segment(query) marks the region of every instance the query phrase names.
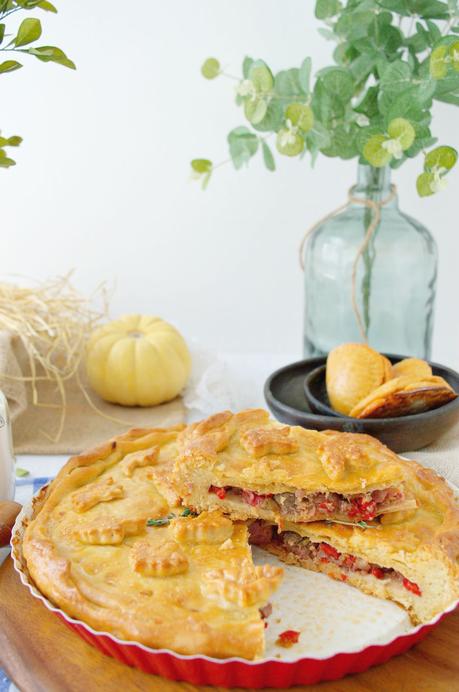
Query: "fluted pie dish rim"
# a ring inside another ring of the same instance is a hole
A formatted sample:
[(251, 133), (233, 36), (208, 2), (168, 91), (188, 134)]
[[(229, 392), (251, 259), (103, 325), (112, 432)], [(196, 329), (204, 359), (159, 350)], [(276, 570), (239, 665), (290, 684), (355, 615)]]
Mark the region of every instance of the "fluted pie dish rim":
[[(71, 625), (82, 627), (95, 637), (107, 637), (120, 647), (135, 647), (150, 655), (155, 655), (165, 654), (184, 661), (202, 660), (223, 666), (233, 663), (237, 663), (252, 667), (262, 666), (269, 663), (281, 664), (285, 666), (290, 666), (306, 661), (327, 661), (337, 655), (359, 655), (371, 648), (384, 649), (399, 640), (404, 640), (422, 633), (438, 624), (445, 616), (459, 608), (459, 598), (443, 611), (437, 614), (427, 622), (412, 626), (407, 632), (394, 636), (389, 634), (387, 640), (373, 644), (368, 644), (355, 648), (350, 647), (336, 652), (334, 654), (307, 658), (303, 656), (293, 657), (287, 661), (282, 661), (274, 657), (268, 657), (252, 660), (236, 656), (225, 658), (218, 658), (199, 653), (193, 654), (182, 654), (167, 648), (152, 648), (134, 640), (124, 640), (109, 632), (96, 629), (82, 620), (68, 615), (63, 609), (56, 606), (37, 588), (25, 571), (23, 561), (20, 552), (23, 534), (28, 521), (32, 516), (34, 503), (49, 483), (38, 490), (28, 503), (24, 504), (16, 519), (13, 529), (10, 544), (14, 569), (18, 574), (21, 582), (28, 590), (32, 596), (42, 602), (45, 607)], [(448, 481), (446, 482), (459, 498), (459, 488)]]

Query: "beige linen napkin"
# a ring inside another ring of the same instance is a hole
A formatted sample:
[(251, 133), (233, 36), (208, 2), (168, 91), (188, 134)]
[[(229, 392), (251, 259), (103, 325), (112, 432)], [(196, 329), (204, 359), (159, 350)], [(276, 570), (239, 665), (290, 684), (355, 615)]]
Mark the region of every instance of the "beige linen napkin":
[[(182, 399), (179, 397), (168, 403), (153, 407), (122, 407), (104, 402), (89, 387), (82, 367), (80, 377), (96, 407), (106, 416), (117, 418), (120, 422), (107, 419), (93, 410), (86, 400), (76, 378), (67, 381), (65, 386), (67, 397), (65, 425), (60, 439), (55, 442), (47, 438), (46, 434), (52, 437), (56, 434), (59, 424), (59, 409), (33, 405), (31, 383), (0, 376), (0, 387), (8, 400), (13, 429), (13, 439), (15, 454), (73, 454), (96, 445), (114, 435), (119, 434), (133, 427), (164, 427), (184, 422), (185, 409)], [(18, 338), (3, 330), (0, 334), (0, 373), (14, 377), (29, 375), (30, 369), (27, 356)], [(55, 383), (48, 381), (38, 381), (37, 386), (40, 403), (56, 403), (60, 401), (59, 393)]]
[(401, 455), (415, 460), (428, 467), (432, 468), (438, 473), (459, 488), (459, 422), (450, 429), (450, 430), (429, 446), (415, 452), (410, 452), (404, 453)]

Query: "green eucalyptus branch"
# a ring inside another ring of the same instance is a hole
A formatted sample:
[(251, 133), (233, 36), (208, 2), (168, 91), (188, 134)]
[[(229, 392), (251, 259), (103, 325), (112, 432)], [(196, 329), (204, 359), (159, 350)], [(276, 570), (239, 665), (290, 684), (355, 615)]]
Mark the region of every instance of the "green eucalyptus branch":
[[(244, 59), (236, 93), (236, 104), (241, 106), (251, 129), (244, 126), (233, 129), (228, 138), (231, 159), (237, 169), (247, 164), (260, 148), (257, 132), (276, 134), (276, 148), (279, 154), (291, 157), (310, 155), (313, 163), (318, 154), (345, 159), (355, 158), (376, 168), (388, 165), (395, 169), (407, 160), (420, 154), (424, 156), (423, 172), (417, 178), (417, 190), (422, 197), (444, 188), (446, 175), (456, 163), (457, 153), (452, 147), (443, 146), (427, 151), (437, 141), (431, 130), (431, 112), (434, 99), (459, 106), (459, 13), (457, 0), (332, 0), (315, 0), (315, 16), (326, 24), (319, 31), (326, 38), (335, 42), (333, 65), (319, 71), (311, 86), (311, 58), (306, 58), (300, 66), (274, 74), (263, 60)], [(223, 71), (217, 58), (208, 58), (201, 67), (202, 76), (210, 80), (223, 76), (235, 78)], [(204, 177), (207, 184), (214, 167), (209, 159), (194, 159), (205, 163), (193, 167), (195, 175)], [(271, 151), (262, 146), (266, 167), (272, 171), (276, 167)]]
[(268, 133), (265, 137), (254, 134), (248, 128), (242, 127), (231, 131), (228, 136), (228, 141), (230, 149), (230, 157), (216, 164), (207, 159), (193, 159), (191, 162), (191, 179), (201, 181), (202, 190), (206, 188), (214, 171), (221, 167), (232, 163), (237, 169), (240, 168), (261, 148), (264, 164), (270, 170), (275, 170), (275, 162), (270, 148), (266, 140), (272, 136), (272, 133)]
[[(56, 14), (57, 10), (53, 4), (47, 0), (1, 0), (0, 5), (0, 52), (28, 54), (43, 62), (53, 62), (71, 69), (76, 69), (75, 65), (60, 48), (53, 46), (37, 46), (36, 41), (41, 37), (42, 27), (39, 19), (28, 17), (23, 20), (14, 34), (6, 33), (6, 26), (4, 20), (17, 12), (38, 9)], [(17, 146), (23, 141), (20, 137), (14, 136), (8, 138), (0, 137), (0, 166), (5, 168), (15, 165), (15, 161), (6, 154), (5, 147)], [(23, 67), (22, 63), (12, 59), (8, 59), (0, 63), (0, 75), (12, 72)], [(10, 36), (14, 36), (7, 44), (2, 46), (4, 39)]]

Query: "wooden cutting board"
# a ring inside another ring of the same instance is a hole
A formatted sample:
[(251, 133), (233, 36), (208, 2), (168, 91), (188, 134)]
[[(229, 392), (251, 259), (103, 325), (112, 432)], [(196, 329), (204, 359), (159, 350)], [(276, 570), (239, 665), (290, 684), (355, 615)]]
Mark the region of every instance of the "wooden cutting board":
[[(222, 688), (203, 687), (199, 688), (189, 684), (169, 681), (126, 666), (100, 653), (68, 628), (36, 599), (32, 597), (20, 581), (13, 568), (12, 561), (8, 557), (0, 568), (0, 664), (22, 692), (146, 692), (157, 690), (163, 692), (194, 692), (199, 689), (211, 692)], [(459, 689), (459, 610), (445, 619), (423, 642), (405, 654), (367, 672), (337, 681), (312, 686), (292, 688), (297, 690), (329, 692), (453, 692)]]

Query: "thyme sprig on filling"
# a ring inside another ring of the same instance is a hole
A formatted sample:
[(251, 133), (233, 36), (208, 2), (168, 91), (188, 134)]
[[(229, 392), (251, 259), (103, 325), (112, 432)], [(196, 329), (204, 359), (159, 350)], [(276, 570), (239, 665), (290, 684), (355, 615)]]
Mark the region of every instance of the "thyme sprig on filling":
[(152, 526), (156, 527), (165, 526), (169, 525), (172, 519), (179, 517), (186, 517), (190, 516), (193, 517), (198, 515), (189, 508), (185, 508), (181, 514), (177, 515), (174, 513), (170, 513), (164, 517), (148, 519), (146, 522), (147, 526)]
[(335, 520), (331, 521), (326, 519), (326, 523), (329, 525), (337, 524), (341, 524), (354, 527), (357, 526), (364, 529), (376, 529), (380, 528), (380, 525), (370, 525), (366, 522), (362, 520), (356, 523), (339, 520)]

